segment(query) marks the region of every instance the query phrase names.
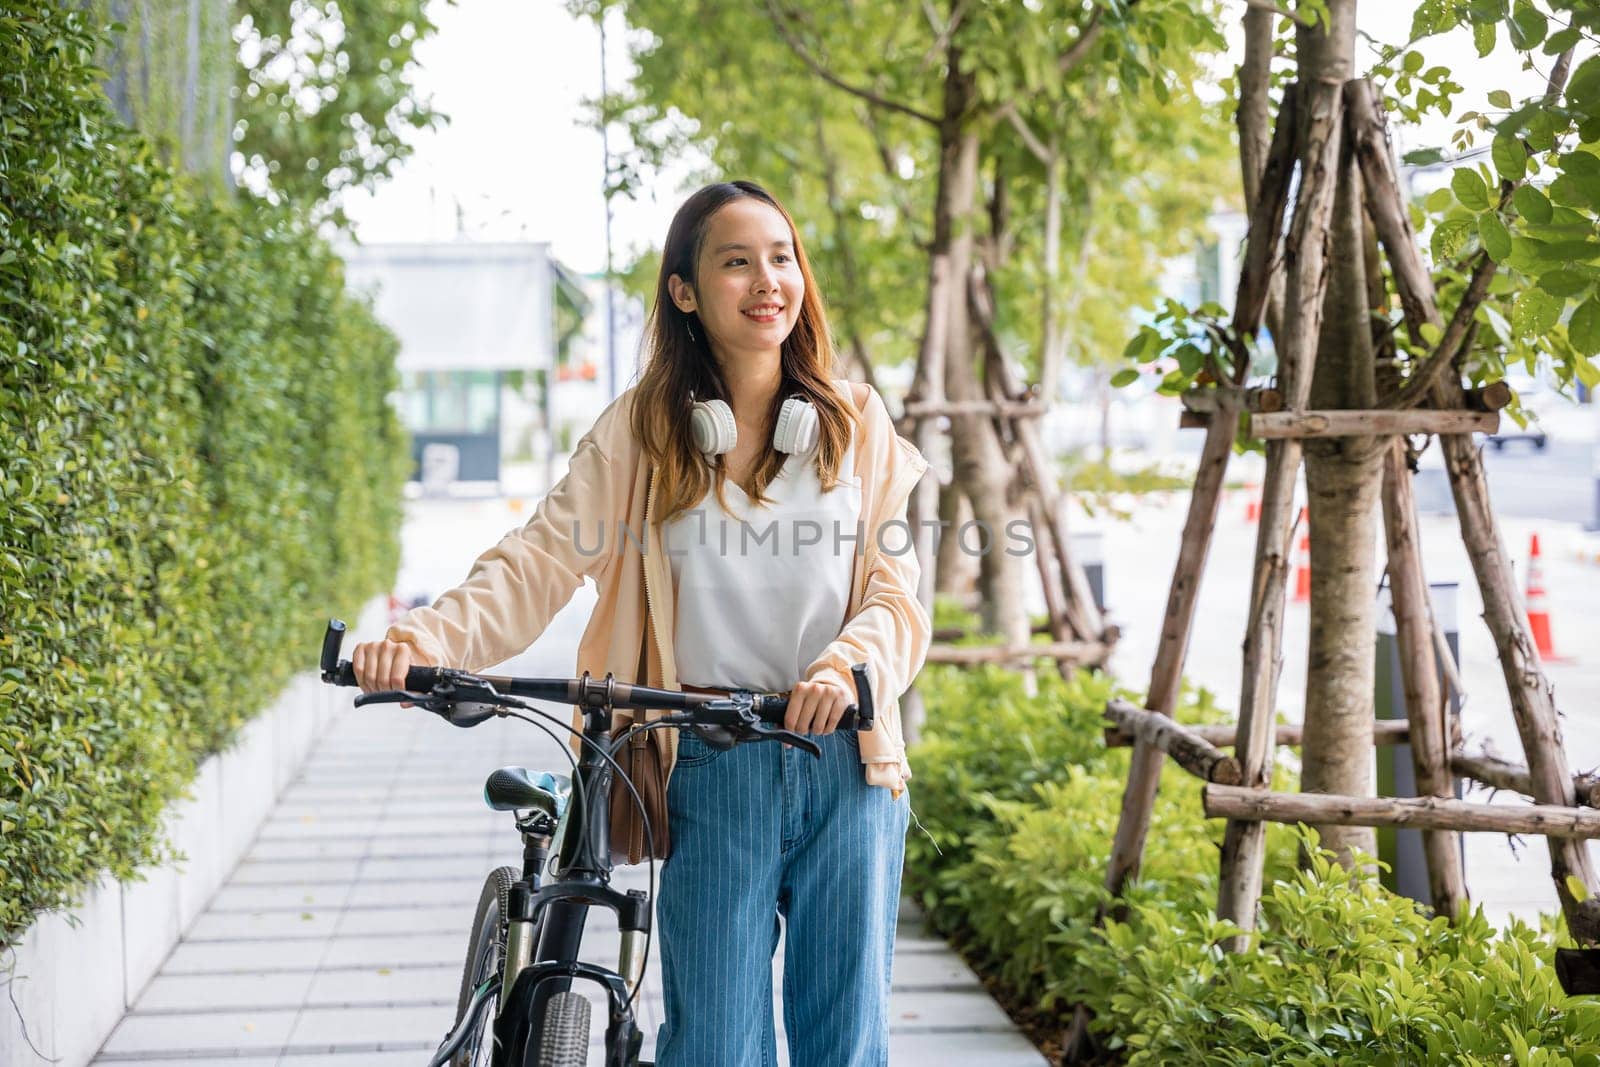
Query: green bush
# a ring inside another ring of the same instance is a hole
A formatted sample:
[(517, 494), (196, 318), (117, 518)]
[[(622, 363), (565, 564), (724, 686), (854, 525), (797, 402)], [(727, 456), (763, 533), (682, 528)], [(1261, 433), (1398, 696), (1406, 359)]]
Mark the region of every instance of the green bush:
[[(1093, 1031), (1110, 1056), (1148, 1064), (1600, 1064), (1600, 1006), (1565, 998), (1550, 965), (1556, 936), (1516, 924), (1498, 936), (1479, 911), (1455, 928), (1383, 889), (1374, 876), (1348, 873), (1288, 828), (1269, 824), (1266, 884), (1256, 948), (1225, 956), (1216, 943), (1235, 930), (1215, 919), (1222, 821), (1203, 818), (1197, 783), (1174, 767), (1165, 769), (1138, 878), (1125, 888), (1126, 919), (1095, 930), (1094, 917), (1108, 901), (1103, 884), (1126, 778), (1130, 750), (1105, 747), (1101, 711), (1111, 696), (1133, 697), (1103, 676), (1080, 671), (1065, 681), (1049, 668), (1038, 671), (1038, 696), (1026, 696), (1019, 674), (997, 668), (929, 667), (917, 679), (928, 712), (923, 737), (913, 749), (912, 797), (922, 828), (908, 835), (906, 887), (922, 904), (934, 929), (948, 937), (1036, 1032), (1059, 1034), (1080, 1001), (1093, 1010)], [(1185, 692), (1177, 714), (1182, 722), (1216, 722), (1224, 718), (1205, 691)], [(971, 623), (945, 604), (944, 625)], [(1292, 776), (1280, 765), (1274, 787), (1293, 788)], [(1300, 852), (1316, 857), (1306, 871), (1296, 869)]]
[[(908, 836), (906, 882), (936, 930), (950, 937), (1017, 1000), (1045, 1012), (1066, 1010), (1085, 993), (1083, 982), (1098, 980), (1077, 965), (1082, 951), (1098, 941), (1093, 919), (1106, 898), (1104, 880), (1131, 752), (1105, 746), (1102, 710), (1112, 696), (1134, 697), (1103, 675), (1080, 670), (1066, 680), (1050, 668), (1037, 671), (1038, 695), (1029, 697), (1017, 672), (991, 666), (970, 669), (927, 667), (917, 681), (929, 713), (924, 735), (911, 754), (913, 802), (923, 829)], [(1215, 903), (1221, 825), (1204, 820), (1196, 782), (1170, 767), (1157, 801), (1140, 876), (1127, 887), (1127, 900), (1182, 911)], [(1209, 692), (1186, 690), (1177, 717), (1192, 724), (1223, 721)], [(1287, 830), (1269, 829), (1270, 870), (1292, 871), (1294, 845)]]
[(1308, 831), (1309, 868), (1274, 884), (1265, 892), (1255, 946), (1239, 954), (1221, 954), (1213, 943), (1237, 929), (1198, 909), (1179, 918), (1169, 909), (1139, 906), (1126, 924), (1115, 924), (1077, 961), (1085, 971), (1116, 982), (1086, 983), (1087, 998), (1110, 1045), (1126, 1049), (1133, 1064), (1260, 1065), (1363, 1064), (1600, 1065), (1600, 1004), (1564, 995), (1550, 963), (1557, 936), (1515, 922), (1498, 934), (1478, 910), (1457, 925), (1425, 915), (1417, 905), (1382, 888), (1373, 876), (1340, 868)]
[(65, 904), (102, 869), (123, 876), (167, 854), (158, 822), (203, 757), (217, 750), (311, 658), (326, 614), (352, 612), (393, 578), (407, 445), (385, 397), (395, 385), (395, 339), (344, 292), (339, 260), (296, 215), (263, 205), (214, 200), (157, 162), (148, 144), (119, 125), (103, 99), (93, 62), (97, 38), (76, 10), (42, 0), (13, 0), (0, 16), (0, 528), (0, 944), (15, 937), (39, 910)]

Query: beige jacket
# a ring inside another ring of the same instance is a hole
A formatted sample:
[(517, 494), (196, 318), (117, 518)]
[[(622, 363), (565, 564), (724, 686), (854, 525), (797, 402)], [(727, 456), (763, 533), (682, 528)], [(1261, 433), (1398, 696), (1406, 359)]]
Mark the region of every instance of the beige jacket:
[[(434, 663), (479, 672), (527, 649), (588, 576), (598, 584), (598, 600), (578, 649), (577, 672), (634, 682), (647, 623), (653, 634), (647, 655), (646, 684), (678, 690), (673, 640), (674, 606), (670, 569), (655, 527), (650, 472), (631, 430), (630, 411), (636, 390), (630, 389), (609, 405), (575, 447), (566, 476), (545, 496), (528, 522), (477, 558), (465, 580), (428, 607), (414, 609), (388, 628), (389, 640), (409, 642)], [(928, 466), (918, 449), (897, 434), (884, 401), (873, 389), (840, 379), (835, 382), (864, 416), (855, 442), (855, 472), (862, 484), (863, 533), (856, 551), (849, 608), (841, 632), (806, 669), (805, 679), (827, 678), (853, 692), (849, 667), (866, 661), (878, 716), (875, 728), (859, 735), (866, 782), (888, 788), (898, 797), (911, 773), (905, 754), (898, 699), (923, 665), (931, 636), (931, 620), (916, 596), (920, 570), (906, 522), (908, 498)], [(676, 757), (677, 730), (653, 731), (662, 742), (669, 774)], [(752, 625), (783, 626), (782, 618), (752, 621)], [(574, 707), (573, 726), (581, 729), (581, 714)]]

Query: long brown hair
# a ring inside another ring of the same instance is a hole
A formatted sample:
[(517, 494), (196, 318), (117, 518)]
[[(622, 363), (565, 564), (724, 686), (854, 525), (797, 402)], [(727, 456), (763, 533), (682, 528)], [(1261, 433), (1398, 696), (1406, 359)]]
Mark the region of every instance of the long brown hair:
[[(727, 508), (723, 492), (727, 474), (722, 456), (709, 463), (693, 444), (689, 415), (694, 400), (730, 399), (698, 315), (682, 312), (671, 299), (667, 281), (673, 273), (696, 286), (698, 258), (713, 215), (725, 205), (740, 198), (755, 198), (779, 211), (788, 225), (804, 287), (797, 323), (781, 344), (781, 381), (766, 422), (773, 426), (783, 401), (799, 394), (814, 405), (819, 419), (819, 439), (815, 458), (821, 486), (825, 491), (837, 484), (839, 466), (860, 418), (854, 404), (833, 385), (835, 357), (822, 300), (797, 228), (788, 212), (762, 186), (743, 180), (708, 185), (695, 192), (679, 209), (670, 224), (662, 256), (654, 305), (645, 324), (645, 360), (632, 409), (632, 430), (655, 469), (658, 523), (696, 505), (713, 485), (718, 503)], [(769, 441), (755, 469), (752, 502), (760, 506), (771, 502), (763, 492), (779, 472), (786, 458)]]

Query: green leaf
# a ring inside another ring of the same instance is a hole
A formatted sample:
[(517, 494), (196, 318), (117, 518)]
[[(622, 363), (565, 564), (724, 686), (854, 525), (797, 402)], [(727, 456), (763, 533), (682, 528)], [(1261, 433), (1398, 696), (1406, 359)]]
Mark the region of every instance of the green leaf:
[(1600, 157), (1585, 149), (1580, 148), (1562, 154), (1559, 159), (1559, 165), (1567, 173), (1578, 175), (1600, 175)]
[(1424, 207), (1431, 213), (1441, 213), (1455, 203), (1455, 198), (1452, 190), (1447, 187), (1440, 187), (1428, 194), (1424, 201)]
[(1484, 249), (1495, 263), (1502, 263), (1511, 255), (1512, 241), (1510, 233), (1496, 211), (1487, 211), (1478, 218), (1478, 233)]
[(1431, 237), (1430, 249), (1436, 262), (1441, 262), (1454, 258), (1465, 246), (1467, 241), (1476, 228), (1475, 220), (1470, 218), (1451, 218), (1443, 221), (1435, 227)]
[(1492, 22), (1479, 22), (1474, 24), (1472, 30), (1474, 43), (1477, 53), (1480, 58), (1488, 56), (1494, 49), (1496, 42), (1496, 24)]
[(1421, 70), (1424, 65), (1425, 60), (1422, 54), (1413, 50), (1406, 53), (1403, 58), (1402, 63), (1402, 67), (1406, 72), (1415, 74)]
[(1575, 874), (1568, 874), (1564, 881), (1568, 892), (1576, 902), (1582, 903), (1587, 900), (1589, 896), (1588, 886)]
[(1525, 176), (1527, 166), (1527, 153), (1519, 138), (1511, 134), (1503, 132), (1495, 137), (1492, 147), (1492, 157), (1497, 171), (1504, 180), (1516, 182)]
[(1527, 141), (1532, 150), (1541, 152), (1550, 150), (1554, 146), (1556, 131), (1555, 119), (1546, 111), (1538, 110), (1527, 122)]
[(1600, 355), (1600, 296), (1591, 296), (1574, 311), (1568, 324), (1568, 338), (1573, 347), (1579, 352), (1586, 356)]
[(1439, 147), (1430, 147), (1410, 151), (1402, 157), (1403, 161), (1411, 165), (1424, 166), (1440, 162), (1444, 159), (1444, 153)]
[[(1593, 390), (1600, 387), (1600, 367), (1589, 358), (1580, 356), (1573, 360), (1573, 369), (1580, 382), (1588, 389)], [(1600, 1067), (1600, 1061), (1596, 1061), (1596, 1067)]]
[(1546, 40), (1541, 50), (1544, 55), (1555, 56), (1579, 43), (1582, 38), (1582, 31), (1575, 27), (1568, 27), (1550, 35)]
[(1565, 94), (1568, 105), (1580, 111), (1592, 112), (1598, 109), (1596, 105), (1600, 103), (1600, 55), (1592, 56), (1579, 66), (1569, 80)]
[(1110, 385), (1114, 388), (1123, 388), (1136, 382), (1140, 376), (1140, 371), (1129, 368), (1125, 368), (1115, 373), (1110, 380)]
[(1538, 275), (1538, 286), (1551, 295), (1564, 299), (1579, 294), (1590, 287), (1592, 280), (1580, 272), (1565, 268), (1557, 268)]
[(1543, 41), (1548, 29), (1548, 24), (1545, 15), (1523, 0), (1516, 5), (1508, 26), (1508, 32), (1513, 46), (1520, 51), (1529, 51)]
[(1513, 205), (1520, 216), (1532, 223), (1540, 225), (1550, 222), (1553, 216), (1553, 208), (1547, 196), (1535, 186), (1525, 184), (1518, 187), (1513, 195)]
[(1554, 327), (1559, 319), (1563, 302), (1538, 288), (1529, 288), (1520, 293), (1513, 302), (1511, 322), (1514, 334), (1520, 338), (1530, 338), (1541, 337)]
[(1473, 167), (1459, 167), (1452, 173), (1451, 187), (1462, 205), (1474, 211), (1480, 211), (1488, 208), (1490, 203), (1488, 189), (1479, 173)]
[(1549, 185), (1549, 196), (1554, 203), (1567, 207), (1582, 209), (1600, 209), (1600, 174), (1578, 174), (1570, 171), (1559, 176)]
[(1505, 90), (1493, 90), (1488, 93), (1487, 100), (1490, 105), (1498, 108), (1509, 109), (1512, 105), (1512, 99), (1509, 93)]

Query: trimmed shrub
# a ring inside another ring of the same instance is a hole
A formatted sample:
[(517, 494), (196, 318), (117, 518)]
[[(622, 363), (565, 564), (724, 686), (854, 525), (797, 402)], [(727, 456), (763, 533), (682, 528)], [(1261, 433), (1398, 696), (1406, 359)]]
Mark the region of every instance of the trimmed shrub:
[(1498, 933), (1477, 909), (1457, 926), (1426, 914), (1414, 902), (1385, 890), (1371, 874), (1341, 868), (1306, 830), (1310, 866), (1267, 889), (1253, 949), (1222, 955), (1213, 943), (1237, 929), (1200, 909), (1177, 918), (1170, 909), (1139, 906), (1127, 923), (1109, 925), (1102, 942), (1085, 950), (1078, 965), (1107, 981), (1087, 983), (1087, 997), (1110, 1047), (1126, 1050), (1132, 1064), (1261, 1065), (1365, 1064), (1600, 1065), (1600, 1003), (1563, 994), (1552, 967), (1553, 948), (1562, 941), (1555, 923), (1538, 932), (1517, 920)]
[(147, 142), (119, 125), (101, 93), (93, 60), (98, 39), (77, 10), (40, 0), (19, 0), (0, 12), (0, 519), (0, 940), (13, 939), (39, 910), (69, 904), (80, 887), (106, 868), (122, 878), (169, 854), (160, 832), (161, 813), (191, 779), (198, 761), (218, 749), (297, 672), (311, 666), (325, 616), (352, 612), (393, 579), (407, 446), (386, 396), (395, 386), (395, 338), (344, 291), (340, 262), (308, 226), (284, 209), (213, 199), (159, 163)]
[[(1554, 922), (1540, 933), (1518, 923), (1498, 934), (1477, 911), (1455, 927), (1382, 888), (1373, 874), (1347, 872), (1315, 847), (1315, 836), (1269, 823), (1266, 889), (1254, 949), (1226, 956), (1216, 944), (1237, 929), (1214, 918), (1223, 821), (1204, 819), (1198, 783), (1175, 768), (1166, 768), (1138, 876), (1125, 890), (1126, 918), (1096, 931), (1093, 918), (1108, 901), (1103, 882), (1126, 779), (1129, 750), (1105, 748), (1101, 710), (1113, 695), (1139, 700), (1102, 675), (1078, 672), (1065, 682), (1050, 668), (1038, 671), (1038, 696), (1026, 696), (1019, 675), (999, 668), (929, 667), (918, 677), (928, 714), (923, 737), (913, 750), (912, 800), (924, 829), (908, 835), (906, 881), (937, 931), (949, 937), (1014, 1012), (1046, 1043), (1066, 1027), (1076, 1002), (1091, 1007), (1093, 1032), (1108, 1056), (1140, 1064), (1505, 1064), (1600, 1067), (1600, 1005), (1565, 997), (1553, 976), (1553, 948), (1565, 940)], [(1217, 722), (1224, 718), (1204, 690), (1183, 694), (1180, 722)], [(1279, 765), (1274, 788), (1293, 788), (1292, 775)], [(946, 604), (939, 614), (944, 625), (960, 624)]]
[[(1094, 916), (1107, 897), (1103, 884), (1126, 779), (1130, 750), (1106, 748), (1102, 710), (1113, 695), (1139, 700), (1103, 675), (1080, 670), (1064, 681), (1052, 668), (1037, 671), (1038, 696), (1028, 697), (1017, 673), (991, 665), (973, 669), (926, 667), (917, 680), (929, 713), (924, 735), (912, 752), (912, 801), (925, 832), (908, 835), (906, 881), (935, 929), (949, 937), (981, 968), (998, 979), (1013, 1000), (1047, 1012), (1068, 1010), (1100, 976), (1086, 973), (1077, 960), (1099, 937), (1093, 929)], [(1222, 826), (1203, 819), (1198, 783), (1170, 767), (1156, 805), (1141, 871), (1124, 894), (1128, 901), (1182, 912), (1215, 903)], [(1207, 691), (1185, 691), (1178, 714), (1180, 721), (1205, 724), (1224, 720)], [(1293, 864), (1292, 834), (1269, 828), (1269, 870), (1288, 873)]]

